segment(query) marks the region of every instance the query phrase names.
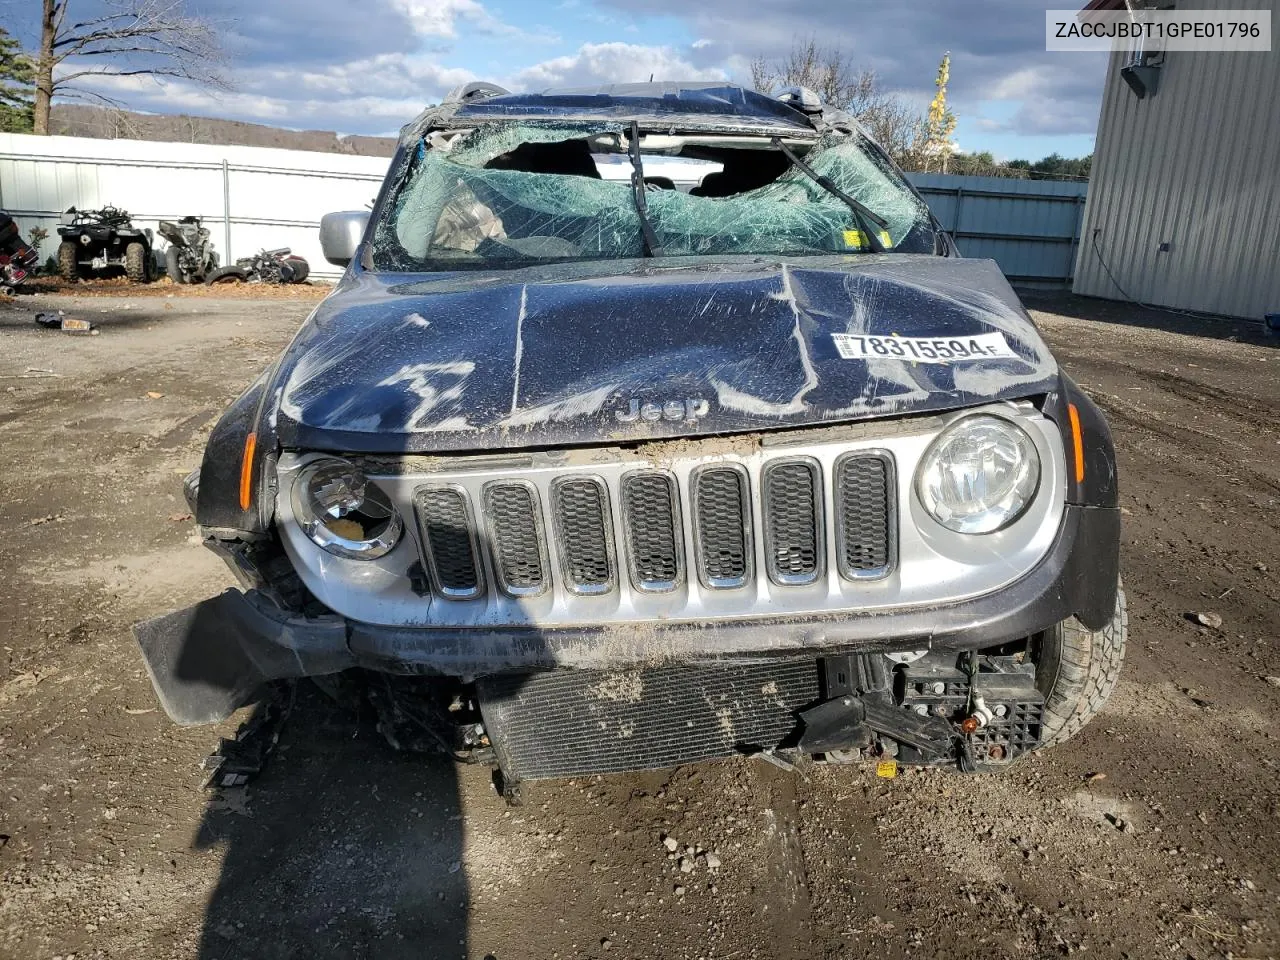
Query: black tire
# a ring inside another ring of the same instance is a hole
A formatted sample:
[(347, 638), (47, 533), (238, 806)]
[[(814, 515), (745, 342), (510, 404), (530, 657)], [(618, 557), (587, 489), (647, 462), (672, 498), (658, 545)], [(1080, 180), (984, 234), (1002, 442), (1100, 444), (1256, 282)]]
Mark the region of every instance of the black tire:
[(304, 282), (309, 275), (309, 265), (307, 261), (301, 257), (291, 256), (285, 259), (292, 271), (292, 275), (289, 282), (296, 284)]
[(214, 271), (206, 277), (205, 284), (210, 285), (225, 283), (241, 283), (247, 279), (247, 272), (238, 266), (227, 266)]
[(78, 246), (75, 242), (63, 240), (59, 245), (57, 256), (59, 273), (64, 280), (71, 281), (77, 280), (79, 275), (78, 258)]
[(1126, 598), (1121, 584), (1117, 589), (1116, 608), (1111, 622), (1098, 631), (1092, 631), (1073, 618), (1048, 631), (1041, 637), (1037, 657), (1037, 686), (1045, 698), (1041, 746), (1052, 746), (1065, 742), (1081, 730), (1103, 707), (1116, 685), (1125, 653), (1128, 629)]
[(147, 263), (147, 254), (145, 245), (139, 242), (132, 242), (127, 245), (125, 251), (125, 274), (132, 283), (146, 283), (150, 277)]
[(179, 252), (178, 248), (174, 246), (169, 246), (165, 252), (165, 258), (166, 272), (174, 284), (183, 284), (187, 282), (181, 269)]

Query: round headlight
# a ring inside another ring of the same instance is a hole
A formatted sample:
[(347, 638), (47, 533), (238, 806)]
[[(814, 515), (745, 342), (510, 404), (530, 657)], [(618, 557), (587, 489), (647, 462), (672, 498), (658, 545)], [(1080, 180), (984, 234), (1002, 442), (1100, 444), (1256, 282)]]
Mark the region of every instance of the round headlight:
[(299, 473), (292, 486), (292, 501), (295, 518), (312, 541), (331, 554), (349, 559), (375, 559), (388, 553), (401, 538), (403, 522), (393, 503), (377, 485), (366, 479), (353, 464), (340, 460), (328, 459), (311, 463)]
[(926, 452), (917, 470), (916, 487), (920, 502), (931, 516), (947, 529), (966, 534), (991, 533), (1010, 525), (1025, 511), (1037, 491), (1040, 475), (1039, 455), (1030, 437), (1016, 425), (998, 417), (982, 415), (960, 420), (943, 433)]

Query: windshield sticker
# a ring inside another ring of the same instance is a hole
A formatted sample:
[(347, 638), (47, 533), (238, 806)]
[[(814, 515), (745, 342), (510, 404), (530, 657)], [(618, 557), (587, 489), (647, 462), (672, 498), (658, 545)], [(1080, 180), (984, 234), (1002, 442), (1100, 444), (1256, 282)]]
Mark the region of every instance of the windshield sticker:
[(840, 358), (852, 360), (891, 358), (931, 364), (947, 364), (960, 362), (1004, 358), (1018, 359), (1019, 355), (1011, 349), (1002, 333), (994, 332), (963, 337), (941, 338), (831, 334)]
[[(843, 241), (847, 248), (860, 250), (869, 246), (867, 233), (859, 229), (848, 229), (843, 231)], [(879, 234), (881, 244), (886, 250), (892, 247), (893, 242), (889, 233), (882, 230)]]

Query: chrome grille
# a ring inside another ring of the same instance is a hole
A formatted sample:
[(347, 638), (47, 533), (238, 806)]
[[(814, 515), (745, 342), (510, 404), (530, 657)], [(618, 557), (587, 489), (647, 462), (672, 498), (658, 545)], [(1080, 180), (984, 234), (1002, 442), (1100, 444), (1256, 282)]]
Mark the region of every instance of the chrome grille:
[(798, 585), (815, 582), (822, 573), (821, 506), (820, 476), (817, 463), (795, 460), (771, 464), (764, 472), (764, 523), (768, 569), (771, 578), (780, 585)]
[(573, 592), (588, 594), (605, 592), (612, 586), (613, 578), (612, 539), (608, 533), (610, 522), (606, 496), (601, 484), (597, 480), (576, 478), (558, 481), (554, 486), (555, 514), (559, 547), (564, 575)]
[(480, 595), (481, 585), (473, 527), (465, 493), (459, 489), (441, 486), (419, 488), (415, 495), (415, 508), (427, 563), (438, 590), (445, 596), (455, 599), (469, 599)]
[(546, 587), (544, 549), (537, 499), (533, 488), (525, 483), (491, 483), (485, 489), (485, 511), (489, 529), (496, 577), (501, 587), (512, 596), (527, 596), (540, 594)]
[[(485, 594), (487, 578), (507, 597), (536, 599), (556, 587), (582, 598), (617, 593), (619, 564), (626, 569), (630, 588), (642, 594), (662, 594), (690, 587), (686, 572), (691, 566), (702, 589), (728, 595), (755, 586), (757, 565), (779, 589), (812, 584), (825, 578), (829, 551), (833, 566), (847, 582), (886, 576), (896, 562), (893, 458), (880, 450), (844, 454), (823, 465), (808, 456), (779, 455), (754, 474), (739, 462), (715, 462), (688, 469), (682, 482), (674, 471), (645, 468), (617, 472), (612, 478), (564, 467), (561, 475), (543, 479), (490, 479), (477, 484), (435, 482), (414, 488), (414, 500), (424, 557), (439, 596), (449, 600), (473, 599)], [(827, 504), (823, 476), (828, 469), (833, 479)], [(684, 497), (689, 497), (687, 534), (682, 515)], [(753, 531), (757, 522), (763, 535), (762, 549)]]
[(842, 458), (837, 464), (834, 496), (836, 515), (837, 557), (842, 575), (849, 579), (874, 578), (887, 574), (890, 570), (893, 535), (893, 504), (890, 492), (892, 487), (890, 462), (882, 455), (854, 455)]
[(663, 592), (674, 589), (679, 582), (682, 568), (672, 479), (665, 474), (644, 472), (625, 476), (622, 487), (624, 518), (628, 537), (627, 551), (633, 583), (640, 590)]
[(706, 586), (719, 589), (741, 587), (748, 581), (751, 568), (749, 535), (751, 518), (747, 497), (747, 479), (744, 471), (736, 468), (716, 467), (701, 470), (696, 476), (694, 487), (694, 515), (700, 577)]

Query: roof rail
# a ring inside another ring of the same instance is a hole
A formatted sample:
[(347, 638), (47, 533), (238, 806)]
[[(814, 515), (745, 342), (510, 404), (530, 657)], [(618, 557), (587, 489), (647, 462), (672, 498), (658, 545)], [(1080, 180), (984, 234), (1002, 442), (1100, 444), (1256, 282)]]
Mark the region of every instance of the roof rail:
[(474, 81), (459, 86), (450, 91), (442, 102), (465, 102), (497, 96), (507, 95), (511, 92), (497, 84), (481, 81)]
[(775, 93), (774, 98), (806, 114), (820, 114), (823, 110), (823, 104), (818, 94), (809, 88), (801, 86), (789, 86)]

